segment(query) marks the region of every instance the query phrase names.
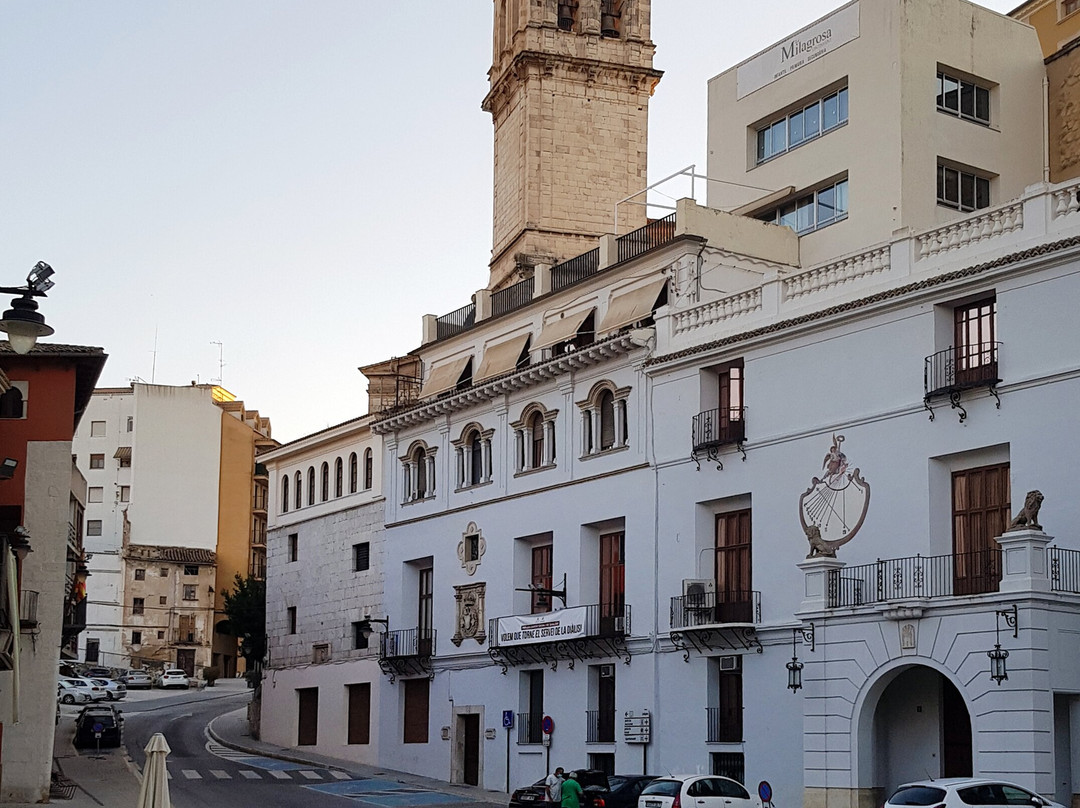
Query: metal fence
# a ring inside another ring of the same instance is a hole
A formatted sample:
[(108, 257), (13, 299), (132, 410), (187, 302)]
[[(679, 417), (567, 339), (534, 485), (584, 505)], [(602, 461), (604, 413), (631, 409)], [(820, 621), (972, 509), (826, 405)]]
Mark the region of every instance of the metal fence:
[(673, 631), (700, 626), (709, 626), (729, 624), (758, 624), (761, 618), (760, 592), (747, 590), (726, 590), (718, 592), (705, 592), (672, 597), (671, 604), (670, 624)]
[(587, 743), (613, 743), (615, 739), (615, 713), (611, 710), (589, 710), (587, 714)]
[(998, 376), (998, 359), (1001, 342), (984, 342), (967, 346), (951, 347), (926, 357), (924, 367), (924, 388), (926, 395), (974, 387), (994, 385), (1000, 380)]
[(475, 325), (475, 304), (471, 303), (459, 309), (437, 318), (436, 325), (436, 340), (442, 340), (462, 332)]
[(552, 291), (557, 291), (598, 273), (599, 267), (599, 247), (590, 251), (555, 266), (551, 271)]
[(493, 293), (491, 297), (492, 313), (493, 317), (501, 315), (528, 304), (532, 300), (535, 283), (531, 277)]
[(980, 594), (997, 591), (1001, 576), (1001, 549), (995, 548), (973, 552), (935, 556), (920, 556), (892, 559), (882, 559), (870, 564), (846, 567), (829, 572), (829, 607), (855, 606), (901, 599), (945, 597)]
[(707, 712), (707, 743), (736, 743), (744, 741), (741, 721), (724, 719), (724, 709), (719, 707), (708, 707)]
[(1051, 547), (1049, 551), (1050, 565), (1051, 590), (1057, 592), (1080, 593), (1080, 551), (1055, 547)]
[(666, 217), (650, 222), (644, 226), (622, 236), (617, 239), (617, 253), (619, 262), (631, 259), (672, 240), (675, 234), (676, 214), (672, 213)]
[(380, 645), (380, 653), (383, 658), (420, 657), (432, 657), (435, 645), (436, 631), (432, 629), (411, 628), (384, 632), (381, 636)]
[(693, 445), (694, 451), (716, 446), (744, 441), (745, 434), (744, 407), (733, 407), (728, 409), (723, 413), (727, 418), (721, 418), (721, 409), (713, 409), (704, 411), (693, 417), (692, 425)]
[(534, 713), (525, 712), (517, 714), (516, 719), (518, 733), (517, 744), (541, 744), (543, 741), (543, 735), (541, 723), (543, 717), (541, 713)]

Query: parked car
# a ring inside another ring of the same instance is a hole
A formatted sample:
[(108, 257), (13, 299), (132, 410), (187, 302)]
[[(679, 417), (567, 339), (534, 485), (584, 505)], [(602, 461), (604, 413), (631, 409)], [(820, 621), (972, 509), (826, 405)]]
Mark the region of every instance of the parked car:
[[(606, 799), (609, 793), (609, 784), (607, 776), (601, 771), (584, 769), (567, 772), (567, 776), (574, 776), (582, 787), (584, 793), (583, 808), (606, 808)], [(546, 801), (550, 804), (544, 778), (533, 784), (514, 790), (509, 803), (510, 808), (527, 808)]]
[(127, 688), (125, 684), (111, 679), (104, 679), (94, 678), (90, 680), (99, 686), (104, 688), (106, 692), (106, 698), (110, 701), (120, 700), (126, 697), (127, 692)]
[(189, 684), (189, 677), (185, 671), (178, 669), (166, 669), (162, 674), (158, 682), (158, 686), (164, 689), (174, 687), (188, 688)]
[(643, 789), (637, 804), (637, 808), (759, 808), (759, 803), (751, 797), (746, 788), (733, 779), (711, 775), (679, 775), (655, 779)]
[(1020, 806), (1042, 808), (1064, 808), (1059, 804), (1017, 785), (1003, 781), (975, 778), (948, 778), (946, 779), (919, 781), (901, 785), (885, 803), (885, 808), (893, 808), (927, 806), (942, 806), (946, 808), (978, 808), (983, 805), (998, 808), (1005, 806)]
[(102, 746), (121, 746), (123, 739), (123, 727), (124, 721), (121, 711), (109, 705), (96, 705), (86, 707), (81, 711), (76, 719), (75, 732), (73, 743), (76, 747), (93, 746), (97, 745), (98, 739), (95, 734), (101, 732), (100, 742)]
[(83, 671), (81, 675), (86, 678), (111, 678), (113, 672), (109, 669), (104, 667), (86, 667)]
[(657, 779), (660, 775), (622, 775), (616, 774), (608, 777), (609, 792), (605, 799), (606, 808), (636, 808), (638, 799), (642, 791), (648, 784)]
[(84, 703), (93, 701), (91, 691), (80, 683), (75, 682), (65, 679), (60, 679), (58, 683), (57, 695), (58, 701), (67, 704)]
[[(66, 683), (71, 687), (87, 694), (92, 701), (98, 701), (106, 699), (107, 695), (105, 689), (89, 680), (82, 677), (63, 677), (57, 680), (61, 683)], [(80, 699), (73, 699), (64, 703), (74, 703)]]
[(119, 678), (125, 684), (128, 689), (144, 688), (147, 689), (151, 688), (153, 681), (151, 677), (145, 670), (135, 669), (130, 669)]

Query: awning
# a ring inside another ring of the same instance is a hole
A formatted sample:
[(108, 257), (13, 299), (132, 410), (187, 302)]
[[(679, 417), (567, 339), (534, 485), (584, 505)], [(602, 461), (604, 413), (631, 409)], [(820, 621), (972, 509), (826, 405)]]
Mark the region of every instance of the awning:
[(604, 333), (614, 331), (626, 325), (634, 323), (651, 316), (656, 301), (667, 280), (663, 278), (646, 285), (612, 297), (600, 326), (597, 332)]
[(552, 320), (544, 325), (539, 338), (533, 348), (541, 349), (550, 347), (558, 343), (566, 341), (574, 337), (586, 319), (594, 310), (590, 308), (573, 314), (564, 316), (560, 319)]
[(130, 460), (132, 455), (132, 447), (128, 446), (118, 447), (114, 455), (114, 458)]
[(421, 400), (455, 388), (466, 366), (472, 358), (471, 356), (463, 356), (434, 366), (423, 385), (419, 396)]
[(491, 346), (486, 349), (478, 369), (474, 374), (474, 383), (482, 381), (514, 370), (530, 335), (524, 334)]

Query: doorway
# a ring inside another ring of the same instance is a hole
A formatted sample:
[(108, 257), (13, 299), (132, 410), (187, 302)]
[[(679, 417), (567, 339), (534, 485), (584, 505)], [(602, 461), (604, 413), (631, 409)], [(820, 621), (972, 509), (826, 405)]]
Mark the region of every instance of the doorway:
[(462, 706), (454, 708), (452, 720), (454, 729), (453, 744), (451, 752), (451, 760), (450, 783), (481, 786), (483, 782), (483, 718), (484, 714), (482, 706)]
[(194, 677), (195, 673), (195, 649), (177, 649), (176, 654), (176, 666), (185, 672), (188, 677)]
[(318, 688), (302, 688), (297, 690), (298, 700), (298, 725), (297, 746), (313, 746), (317, 744), (318, 728)]
[(475, 714), (460, 716), (464, 735), (463, 764), (463, 782), (468, 785), (479, 786), (480, 730), (480, 716)]

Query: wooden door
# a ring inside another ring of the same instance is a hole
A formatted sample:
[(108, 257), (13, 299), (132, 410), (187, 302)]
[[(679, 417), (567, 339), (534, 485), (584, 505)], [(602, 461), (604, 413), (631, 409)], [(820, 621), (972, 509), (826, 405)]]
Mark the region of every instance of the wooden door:
[(195, 649), (178, 649), (176, 652), (176, 664), (177, 668), (184, 670), (187, 676), (192, 677), (195, 675)]
[(371, 687), (369, 683), (348, 684), (348, 744), (370, 744), (370, 701)]
[(429, 703), (429, 692), (430, 680), (425, 679), (408, 679), (403, 681), (404, 689), (404, 700), (403, 743), (428, 743)]
[[(532, 547), (532, 568), (531, 583), (534, 588), (546, 589), (550, 590), (552, 586), (552, 544)], [(531, 610), (533, 614), (550, 612), (552, 608), (552, 597), (544, 593), (534, 593), (532, 597)]]
[(600, 535), (600, 632), (603, 637), (624, 632), (625, 595), (624, 532)]
[(465, 784), (479, 786), (480, 734), (480, 715), (474, 714), (459, 716), (463, 723), (464, 737), (463, 764), (463, 779)]
[(317, 744), (318, 730), (318, 688), (302, 688), (297, 690), (298, 700), (298, 729), (297, 742), (298, 746), (308, 746)]
[(717, 623), (749, 623), (753, 621), (752, 601), (751, 538), (751, 511), (747, 509), (716, 515), (715, 571), (717, 590)]
[(953, 542), (953, 571), (954, 595), (970, 595), (996, 591), (1001, 578), (1000, 548), (994, 539), (1004, 531), (1010, 520), (1010, 494), (1009, 463), (954, 472), (952, 476)]
[(417, 655), (424, 657), (430, 657), (433, 650), (433, 572), (431, 567), (419, 570), (418, 587), (418, 606)]

